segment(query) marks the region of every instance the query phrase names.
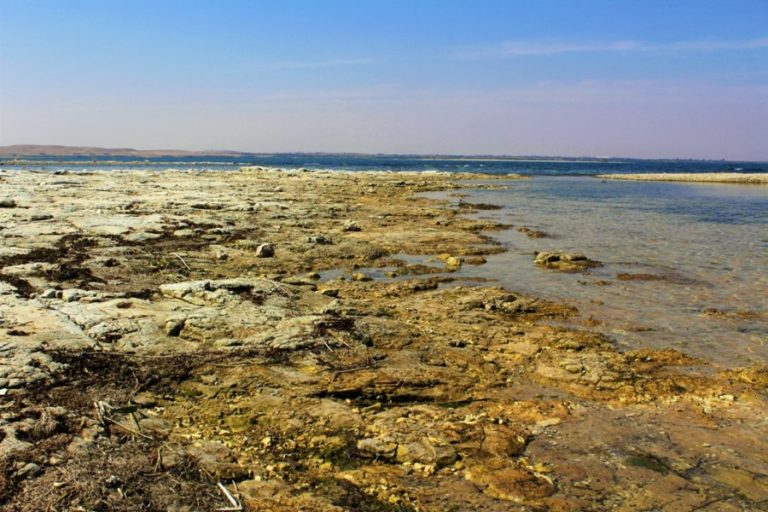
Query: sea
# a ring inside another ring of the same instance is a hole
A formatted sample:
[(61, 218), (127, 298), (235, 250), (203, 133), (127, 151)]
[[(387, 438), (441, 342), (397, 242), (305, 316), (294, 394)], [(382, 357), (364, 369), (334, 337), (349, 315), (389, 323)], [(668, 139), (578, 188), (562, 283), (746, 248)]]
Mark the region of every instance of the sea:
[[(155, 158), (138, 161), (134, 158), (55, 157), (0, 162), (0, 169), (39, 171), (86, 171), (96, 169), (191, 169), (217, 171), (236, 170), (245, 165), (300, 169), (404, 171), (436, 171), (523, 175), (528, 178), (485, 181), (480, 178), (459, 192), (431, 193), (427, 196), (447, 202), (489, 203), (500, 209), (480, 211), (473, 215), (509, 225), (509, 229), (488, 233), (508, 251), (487, 257), (486, 265), (466, 265), (452, 275), (460, 284), (477, 285), (476, 278), (487, 279), (510, 290), (571, 304), (579, 310), (577, 316), (557, 324), (601, 332), (612, 340), (620, 350), (673, 348), (723, 367), (768, 363), (768, 185), (613, 181), (598, 179), (597, 174), (742, 172), (768, 174), (768, 163), (716, 161), (604, 159), (517, 159), (441, 157), (286, 154), (227, 157)], [(563, 273), (536, 267), (533, 262), (535, 251), (573, 251), (604, 263), (585, 273)], [(517, 228), (528, 228), (546, 233), (545, 238), (531, 238)]]

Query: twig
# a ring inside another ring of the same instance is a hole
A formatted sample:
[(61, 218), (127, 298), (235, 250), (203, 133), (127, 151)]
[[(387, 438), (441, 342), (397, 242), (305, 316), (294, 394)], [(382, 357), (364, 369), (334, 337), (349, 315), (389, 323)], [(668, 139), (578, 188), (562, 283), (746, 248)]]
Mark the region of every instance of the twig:
[(116, 421), (109, 417), (105, 417), (106, 420), (115, 425), (134, 435), (142, 437), (148, 440), (152, 441), (155, 440), (151, 437), (128, 427)]
[(218, 482), (218, 486), (232, 506), (223, 508), (219, 508), (216, 510), (223, 512), (234, 512), (243, 510), (242, 505), (229, 491), (222, 483), (223, 482)]
[[(102, 425), (106, 427), (107, 422), (115, 425), (134, 435), (142, 437), (153, 442), (153, 438), (131, 428), (113, 419), (109, 416), (108, 411), (115, 409), (109, 403), (102, 401), (94, 401), (94, 405), (96, 409), (97, 418)], [(134, 422), (136, 421), (134, 416)]]
[(170, 254), (171, 254), (179, 259), (184, 266), (188, 271), (191, 271), (191, 269), (184, 259), (181, 256), (181, 255), (175, 252), (171, 252)]

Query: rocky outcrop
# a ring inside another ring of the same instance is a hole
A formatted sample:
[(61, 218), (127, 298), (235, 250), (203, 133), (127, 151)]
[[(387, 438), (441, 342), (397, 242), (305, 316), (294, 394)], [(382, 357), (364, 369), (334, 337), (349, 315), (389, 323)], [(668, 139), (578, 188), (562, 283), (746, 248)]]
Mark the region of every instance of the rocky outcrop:
[(534, 263), (542, 267), (567, 272), (582, 272), (592, 268), (602, 266), (602, 263), (588, 258), (583, 255), (557, 251), (546, 251), (544, 252), (539, 252), (535, 254)]

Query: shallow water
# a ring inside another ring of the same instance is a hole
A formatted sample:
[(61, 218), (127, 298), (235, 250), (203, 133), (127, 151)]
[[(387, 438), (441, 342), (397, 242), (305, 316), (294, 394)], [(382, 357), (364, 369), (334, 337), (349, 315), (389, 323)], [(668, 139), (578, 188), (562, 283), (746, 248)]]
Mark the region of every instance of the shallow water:
[[(510, 181), (508, 190), (470, 190), (462, 200), (503, 205), (501, 210), (479, 212), (476, 216), (545, 231), (551, 238), (532, 239), (514, 229), (491, 234), (508, 248), (509, 252), (489, 257), (486, 266), (465, 266), (456, 277), (471, 276), (493, 277), (507, 288), (577, 305), (581, 315), (572, 322), (609, 334), (622, 349), (671, 347), (727, 365), (768, 362), (768, 187), (739, 185), (603, 181), (592, 178), (568, 177), (537, 177), (528, 180)], [(581, 253), (606, 264), (585, 274), (568, 274), (535, 267), (532, 253), (547, 250), (560, 250)], [(620, 273), (653, 275), (655, 280), (618, 280)], [(750, 312), (755, 314), (732, 316), (704, 314), (709, 308), (731, 313)], [(445, 194), (430, 194), (434, 197), (449, 197)]]

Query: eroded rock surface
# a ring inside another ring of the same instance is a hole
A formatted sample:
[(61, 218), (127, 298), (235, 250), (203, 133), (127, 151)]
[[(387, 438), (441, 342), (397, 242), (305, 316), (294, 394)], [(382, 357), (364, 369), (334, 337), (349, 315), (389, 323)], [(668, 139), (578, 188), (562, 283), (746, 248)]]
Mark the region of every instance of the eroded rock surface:
[[(0, 501), (4, 510), (211, 510), (232, 505), (218, 485), (221, 481), (244, 510), (377, 510), (381, 511), (522, 510), (764, 510), (768, 504), (767, 368), (759, 366), (722, 371), (672, 350), (619, 352), (609, 337), (555, 326), (576, 312), (573, 307), (502, 289), (492, 283), (456, 284), (449, 272), (501, 249), (481, 231), (500, 227), (460, 215), (491, 206), (462, 204), (457, 208), (413, 196), (415, 192), (459, 188), (462, 175), (275, 171), (256, 168), (237, 173), (181, 172), (5, 173), (4, 193), (26, 207), (0, 209), (0, 466)], [(570, 255), (541, 255), (545, 265), (564, 270), (584, 270), (596, 262)], [(400, 253), (438, 257), (445, 266), (433, 267), (397, 260)]]

